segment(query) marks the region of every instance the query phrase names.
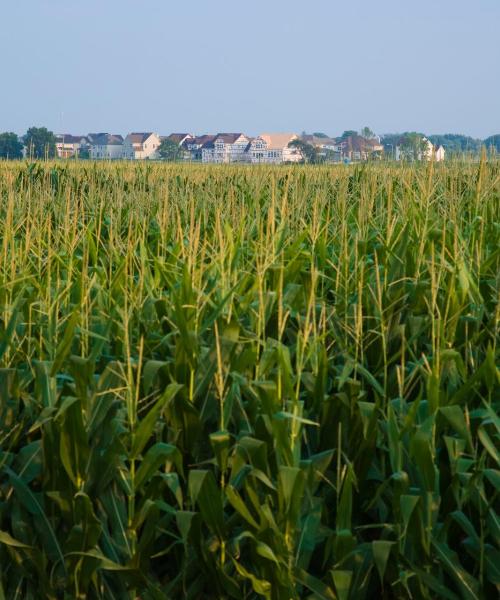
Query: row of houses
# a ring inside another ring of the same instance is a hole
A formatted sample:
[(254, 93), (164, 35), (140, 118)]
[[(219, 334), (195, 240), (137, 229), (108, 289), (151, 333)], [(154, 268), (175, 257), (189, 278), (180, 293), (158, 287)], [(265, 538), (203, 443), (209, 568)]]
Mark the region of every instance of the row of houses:
[[(336, 139), (324, 136), (306, 135), (299, 136), (293, 133), (263, 133), (255, 137), (240, 133), (222, 133), (198, 136), (188, 133), (173, 133), (167, 136), (161, 136), (153, 132), (132, 132), (124, 138), (119, 134), (95, 133), (79, 136), (64, 134), (56, 136), (56, 145), (57, 153), (60, 158), (69, 158), (77, 156), (85, 156), (97, 160), (157, 160), (161, 158), (159, 150), (163, 140), (168, 140), (178, 148), (177, 156), (183, 160), (206, 163), (269, 163), (273, 164), (302, 162), (306, 158), (304, 148), (313, 148), (316, 157), (329, 162), (347, 162), (381, 158), (385, 149), (378, 138), (371, 139), (355, 134)], [(427, 149), (418, 159), (427, 159), (444, 160), (444, 148), (437, 149), (426, 139)], [(396, 148), (395, 157), (397, 161), (404, 158), (403, 153)]]
[(253, 138), (242, 133), (219, 133), (215, 135), (205, 135), (197, 136), (187, 133), (173, 133), (168, 136), (160, 136), (153, 132), (135, 132), (128, 134), (124, 139), (120, 134), (94, 133), (80, 136), (61, 134), (56, 136), (56, 147), (58, 158), (69, 158), (80, 155), (94, 159), (155, 160), (160, 158), (159, 149), (163, 140), (167, 139), (178, 145), (183, 159), (208, 163), (259, 162), (281, 163), (286, 162), (299, 162), (303, 159), (302, 152), (289, 144), (294, 140), (299, 139), (295, 133), (265, 133)]

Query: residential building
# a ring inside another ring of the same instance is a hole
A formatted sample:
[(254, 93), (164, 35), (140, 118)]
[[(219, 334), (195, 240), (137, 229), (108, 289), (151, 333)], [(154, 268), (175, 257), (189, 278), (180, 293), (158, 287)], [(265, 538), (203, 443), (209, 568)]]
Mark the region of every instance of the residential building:
[(292, 133), (263, 133), (252, 140), (248, 149), (249, 161), (253, 163), (271, 163), (278, 164), (286, 162), (299, 162), (303, 160), (303, 156), (298, 149), (289, 145), (293, 141), (299, 139), (297, 135)]
[(135, 160), (154, 159), (158, 157), (157, 152), (161, 142), (160, 138), (156, 133), (150, 132), (135, 132), (127, 135), (123, 144), (122, 154), (124, 159)]
[(209, 144), (215, 140), (216, 135), (203, 135), (190, 138), (186, 138), (182, 143), (181, 147), (185, 150), (186, 154), (186, 159), (193, 161), (202, 161), (202, 150), (204, 145)]
[(211, 163), (223, 163), (244, 162), (247, 157), (246, 152), (251, 139), (241, 133), (218, 133), (213, 140), (205, 142), (202, 147), (202, 162)]
[(104, 159), (113, 160), (122, 158), (123, 143), (124, 141), (122, 136), (118, 134), (100, 133), (92, 133), (87, 136), (90, 146), (90, 158), (95, 159)]
[(184, 144), (190, 140), (194, 139), (193, 135), (189, 133), (171, 133), (170, 135), (166, 136), (166, 139), (173, 141), (179, 145), (179, 146), (183, 146)]
[(300, 137), (302, 141), (315, 147), (319, 156), (324, 160), (331, 162), (339, 162), (341, 159), (341, 146), (339, 141), (334, 138), (319, 136), (305, 134)]
[(80, 151), (85, 148), (88, 148), (89, 143), (86, 136), (76, 136), (69, 134), (59, 134), (55, 136), (56, 138), (56, 150), (58, 158), (71, 158), (79, 155)]
[(434, 146), (434, 160), (437, 162), (444, 161), (445, 157), (445, 151), (444, 146), (440, 145), (438, 146)]
[(345, 137), (338, 140), (338, 145), (342, 160), (351, 161), (364, 161), (373, 158), (381, 158), (384, 148), (377, 139), (368, 139), (356, 134)]

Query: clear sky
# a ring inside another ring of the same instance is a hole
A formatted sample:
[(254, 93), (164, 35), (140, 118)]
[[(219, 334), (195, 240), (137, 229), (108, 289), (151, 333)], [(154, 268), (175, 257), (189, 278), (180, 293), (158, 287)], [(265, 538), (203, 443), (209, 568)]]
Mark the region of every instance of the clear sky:
[(57, 132), (83, 134), (92, 131), (126, 132), (153, 130), (165, 135), (173, 131), (205, 132), (238, 131), (254, 134), (264, 131), (323, 131), (335, 135), (367, 125), (378, 133), (414, 130), (429, 133), (459, 132), (483, 138), (500, 131), (500, 0), (51, 0), (0, 0), (0, 131), (12, 130), (22, 134), (30, 125), (46, 126)]

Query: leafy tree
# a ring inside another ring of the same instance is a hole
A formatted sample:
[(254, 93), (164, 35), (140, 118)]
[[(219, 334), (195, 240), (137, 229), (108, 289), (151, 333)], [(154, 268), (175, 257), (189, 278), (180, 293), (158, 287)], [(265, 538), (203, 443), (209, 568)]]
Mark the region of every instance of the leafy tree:
[(182, 158), (183, 154), (182, 150), (177, 142), (167, 138), (164, 138), (159, 146), (158, 153), (162, 160), (173, 162), (180, 160)]
[(303, 141), (304, 140), (296, 139), (289, 142), (289, 147), (294, 147), (298, 149), (301, 153), (304, 159), (304, 162), (314, 164), (319, 162), (319, 158), (318, 149), (313, 145)]
[(343, 140), (349, 137), (358, 135), (358, 132), (354, 130), (347, 130), (345, 131), (344, 131), (341, 137), (342, 141)]
[(482, 140), (459, 134), (447, 134), (433, 135), (428, 136), (428, 139), (436, 146), (443, 146), (447, 153), (448, 154), (453, 154), (472, 153), (476, 154), (480, 152), (482, 145)]
[(28, 156), (35, 158), (53, 158), (56, 154), (56, 139), (53, 132), (44, 127), (36, 128), (38, 127), (30, 127), (24, 137), (24, 141), (27, 151)]
[(366, 126), (364, 127), (363, 127), (360, 133), (361, 136), (367, 139), (372, 139), (375, 137), (375, 133), (367, 126)]
[(484, 140), (484, 145), (485, 145), (487, 149), (491, 149), (493, 147), (498, 152), (500, 152), (500, 134), (496, 134), (489, 137)]
[(386, 134), (382, 137), (381, 142), (384, 148), (385, 156), (389, 159), (395, 159), (395, 149), (399, 144), (403, 134), (398, 133), (390, 134)]
[(313, 135), (314, 136), (318, 138), (327, 138), (330, 137), (326, 134), (322, 132), (314, 132)]
[(17, 159), (22, 158), (22, 154), (23, 146), (18, 137), (15, 133), (9, 132), (5, 132), (0, 134), (0, 158), (13, 159)]
[(420, 160), (423, 158), (427, 148), (427, 144), (425, 140), (425, 136), (423, 134), (415, 132), (409, 132), (404, 134), (401, 140), (400, 147), (401, 155), (403, 159), (411, 161)]

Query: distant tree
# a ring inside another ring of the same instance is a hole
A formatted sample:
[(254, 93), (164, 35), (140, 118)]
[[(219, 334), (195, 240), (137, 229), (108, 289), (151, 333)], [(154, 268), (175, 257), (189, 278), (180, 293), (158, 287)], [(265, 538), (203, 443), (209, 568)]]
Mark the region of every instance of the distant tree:
[(498, 152), (500, 152), (500, 134), (496, 134), (489, 137), (485, 139), (483, 143), (488, 150), (492, 148), (493, 147)]
[(326, 134), (322, 132), (314, 132), (313, 135), (314, 136), (318, 138), (327, 138), (330, 137)]
[(366, 126), (364, 127), (363, 127), (360, 133), (361, 136), (367, 139), (373, 139), (375, 136), (374, 132), (368, 127)]
[(298, 149), (301, 153), (304, 159), (304, 162), (314, 164), (320, 161), (319, 156), (318, 149), (313, 145), (303, 141), (299, 139), (295, 139), (289, 143), (289, 147), (293, 147)]
[(415, 132), (408, 132), (402, 136), (400, 147), (401, 157), (406, 160), (413, 161), (422, 159), (427, 148), (427, 144), (425, 140), (425, 136), (423, 134)]
[(22, 154), (23, 146), (18, 137), (15, 133), (10, 132), (0, 133), (0, 158), (13, 159), (17, 159), (22, 158)]
[(47, 130), (45, 127), (30, 127), (24, 137), (24, 141), (27, 151), (28, 156), (35, 158), (53, 158), (56, 154), (56, 139), (52, 131)]
[(174, 141), (167, 138), (162, 140), (158, 150), (158, 153), (161, 159), (166, 161), (173, 162), (177, 161), (181, 159), (183, 155), (182, 150), (177, 142)]
[(403, 134), (397, 133), (392, 133), (390, 134), (384, 134), (382, 137), (381, 142), (384, 148), (385, 156), (389, 159), (395, 159), (395, 154), (396, 148), (399, 144)]
[(441, 134), (439, 135), (431, 135), (427, 138), (436, 146), (443, 146), (448, 155), (453, 154), (473, 153), (476, 154), (480, 152), (482, 145), (482, 140), (459, 134)]
[(358, 132), (354, 130), (347, 130), (345, 131), (344, 131), (341, 137), (342, 140), (346, 139), (346, 138), (358, 135)]

